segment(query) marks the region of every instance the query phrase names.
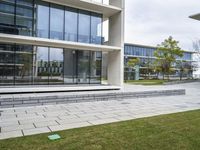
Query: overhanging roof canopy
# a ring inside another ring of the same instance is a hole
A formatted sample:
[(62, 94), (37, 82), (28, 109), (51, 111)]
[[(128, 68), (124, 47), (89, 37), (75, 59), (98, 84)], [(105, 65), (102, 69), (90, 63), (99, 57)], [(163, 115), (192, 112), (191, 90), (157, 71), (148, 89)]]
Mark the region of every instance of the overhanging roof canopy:
[(200, 20), (200, 13), (194, 15), (188, 16), (193, 19)]
[(88, 10), (96, 12), (103, 14), (104, 17), (107, 18), (108, 18), (113, 15), (122, 10), (121, 8), (115, 6), (103, 4), (90, 0), (42, 0), (44, 1), (52, 3), (59, 4), (67, 6), (69, 6), (82, 9)]

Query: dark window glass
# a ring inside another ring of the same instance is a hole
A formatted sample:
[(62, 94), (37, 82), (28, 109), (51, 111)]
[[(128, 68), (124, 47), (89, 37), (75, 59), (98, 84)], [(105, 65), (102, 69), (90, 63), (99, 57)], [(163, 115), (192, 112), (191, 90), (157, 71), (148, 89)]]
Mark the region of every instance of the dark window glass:
[(90, 59), (90, 83), (95, 83), (100, 84), (101, 82), (101, 71), (102, 57), (102, 53), (100, 52), (91, 52)]
[(50, 12), (50, 38), (53, 39), (63, 40), (63, 36), (64, 32), (63, 34), (64, 26), (64, 8), (61, 6), (55, 5), (51, 5)]
[(18, 34), (21, 35), (32, 36), (33, 28), (33, 1), (31, 0), (17, 0), (16, 3), (16, 27), (18, 31)]
[(77, 76), (77, 53), (78, 51), (67, 49), (65, 49), (64, 52), (64, 67), (65, 65), (64, 70), (64, 82), (67, 84), (77, 83), (77, 78), (76, 80)]
[(79, 21), (78, 34), (79, 32), (78, 38), (78, 42), (86, 43), (90, 43), (90, 12), (80, 10), (79, 13)]
[(13, 85), (14, 83), (14, 67), (15, 69), (14, 64), (14, 45), (11, 45), (0, 43), (0, 85)]
[(78, 80), (77, 82), (79, 83), (83, 83), (85, 84), (89, 83), (89, 75), (90, 77), (89, 70), (89, 65), (90, 67), (89, 63), (89, 59), (90, 55), (89, 51), (78, 51), (78, 66), (76, 67), (78, 67), (77, 71), (78, 69), (78, 77), (77, 81)]
[(49, 80), (49, 66), (48, 68), (49, 64), (49, 48), (45, 47), (37, 47), (36, 62), (37, 66), (35, 75), (34, 76), (34, 84), (48, 84)]
[(50, 63), (49, 67), (50, 71), (49, 76), (50, 74), (49, 79), (49, 84), (62, 84), (64, 83), (63, 72), (63, 63), (64, 59), (63, 54), (63, 49), (55, 48), (50, 48), (50, 53), (49, 57), (50, 55), (49, 65)]
[(49, 38), (49, 7), (48, 3), (40, 2), (36, 3), (38, 4), (37, 7), (37, 36), (40, 37), (45, 38)]
[(101, 44), (102, 42), (102, 16), (98, 14), (92, 13), (91, 18), (91, 43), (97, 44)]
[(32, 84), (32, 78), (33, 72), (32, 73), (33, 62), (33, 46), (23, 45), (16, 45), (15, 64), (15, 84), (21, 84), (19, 85), (26, 84)]
[(77, 39), (78, 33), (77, 34), (78, 26), (78, 14), (76, 9), (70, 8), (67, 7), (65, 11), (65, 40), (70, 41), (75, 41), (76, 43)]
[(15, 34), (17, 34), (17, 30), (15, 28), (15, 24), (14, 20), (15, 16), (14, 18), (15, 6), (14, 8), (15, 4), (13, 0), (13, 3), (12, 1), (8, 2), (0, 1), (0, 33)]

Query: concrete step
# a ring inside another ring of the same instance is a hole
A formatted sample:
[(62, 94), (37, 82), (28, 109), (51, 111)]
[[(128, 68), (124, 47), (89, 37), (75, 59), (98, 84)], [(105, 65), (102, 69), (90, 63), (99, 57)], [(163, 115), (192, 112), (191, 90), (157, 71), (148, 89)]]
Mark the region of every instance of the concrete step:
[(34, 106), (45, 105), (58, 104), (77, 103), (83, 102), (100, 101), (116, 100), (131, 99), (139, 98), (152, 97), (170, 96), (181, 95), (185, 95), (186, 91), (183, 89), (179, 89), (175, 90), (160, 90), (152, 91), (132, 92), (116, 92), (102, 93), (84, 94), (80, 94), (82, 93), (70, 95), (71, 94), (63, 95), (65, 94), (60, 95), (50, 96), (25, 96), (25, 95), (5, 97), (0, 97), (0, 108), (4, 108), (23, 107)]

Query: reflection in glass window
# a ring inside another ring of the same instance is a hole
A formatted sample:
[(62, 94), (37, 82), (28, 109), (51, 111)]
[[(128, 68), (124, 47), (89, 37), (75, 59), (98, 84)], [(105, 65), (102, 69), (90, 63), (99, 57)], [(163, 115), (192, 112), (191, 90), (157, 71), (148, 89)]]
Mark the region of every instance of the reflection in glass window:
[(8, 44), (6, 44), (0, 43), (0, 85), (13, 85), (14, 83), (14, 45)]
[(15, 60), (15, 84), (21, 84), (19, 85), (26, 84), (32, 84), (32, 77), (33, 57), (33, 46), (25, 45), (16, 45)]
[(69, 49), (64, 49), (64, 80), (65, 84), (70, 84), (77, 83), (77, 55), (78, 51)]
[(45, 47), (37, 47), (36, 62), (37, 66), (36, 67), (36, 71), (34, 79), (34, 84), (48, 84), (49, 78), (49, 48)]
[(37, 2), (38, 6), (37, 4), (37, 36), (40, 37), (45, 38), (49, 38), (49, 7), (48, 3), (42, 2)]
[(63, 34), (64, 24), (64, 8), (62, 6), (54, 5), (52, 3), (50, 10), (50, 38), (52, 39), (63, 40), (63, 36), (64, 32)]
[(101, 15), (93, 13), (92, 12), (91, 19), (91, 43), (97, 44), (101, 44), (102, 40), (102, 19)]
[(86, 43), (90, 43), (90, 14), (89, 12), (80, 10), (79, 13), (79, 21), (78, 34), (79, 32), (78, 38), (78, 42)]
[(16, 27), (18, 31), (18, 34), (21, 35), (32, 36), (33, 26), (33, 1), (31, 0), (16, 0)]
[(95, 83), (100, 84), (101, 82), (101, 74), (102, 58), (102, 53), (100, 52), (91, 52), (90, 59), (90, 83)]
[(78, 51), (78, 67), (77, 65), (78, 69), (77, 68), (78, 72), (78, 81), (76, 82), (81, 83), (88, 84), (89, 82), (89, 75), (90, 77), (89, 70), (89, 59), (90, 55), (89, 51)]
[(69, 41), (73, 41), (76, 42), (77, 40), (78, 32), (77, 34), (78, 26), (78, 14), (76, 9), (71, 8), (67, 7), (65, 11), (65, 40)]
[(62, 84), (64, 83), (63, 72), (64, 67), (63, 64), (64, 59), (63, 54), (63, 49), (55, 48), (50, 48), (49, 55), (50, 53), (49, 57), (50, 55), (49, 64), (49, 84)]
[(7, 3), (3, 1), (0, 2), (0, 33), (15, 34), (17, 34), (17, 31), (15, 29), (14, 14), (15, 8), (14, 0), (12, 1), (14, 2), (8, 3)]

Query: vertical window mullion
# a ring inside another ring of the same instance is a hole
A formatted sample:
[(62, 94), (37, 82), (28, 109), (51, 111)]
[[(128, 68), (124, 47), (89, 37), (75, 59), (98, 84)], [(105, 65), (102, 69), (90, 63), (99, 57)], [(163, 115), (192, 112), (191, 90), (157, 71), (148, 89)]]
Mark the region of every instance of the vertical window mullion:
[(79, 16), (80, 12), (78, 8), (77, 13), (77, 43), (79, 40)]
[(17, 9), (16, 11), (17, 5), (17, 0), (15, 0), (14, 9), (14, 27), (15, 29), (13, 30), (16, 30), (16, 15), (17, 11), (16, 13)]
[(66, 11), (66, 7), (64, 7), (64, 15), (63, 28), (63, 40), (65, 41), (66, 40), (65, 37), (65, 22), (66, 24), (65, 19)]
[(48, 37), (50, 40), (50, 32), (51, 28), (50, 30), (51, 26), (50, 24), (51, 22), (51, 4), (49, 2), (49, 26)]
[(90, 13), (90, 28), (89, 39), (89, 43), (93, 43), (91, 41), (92, 34), (91, 36), (92, 30), (91, 20), (92, 18), (92, 13), (90, 11), (89, 15)]

